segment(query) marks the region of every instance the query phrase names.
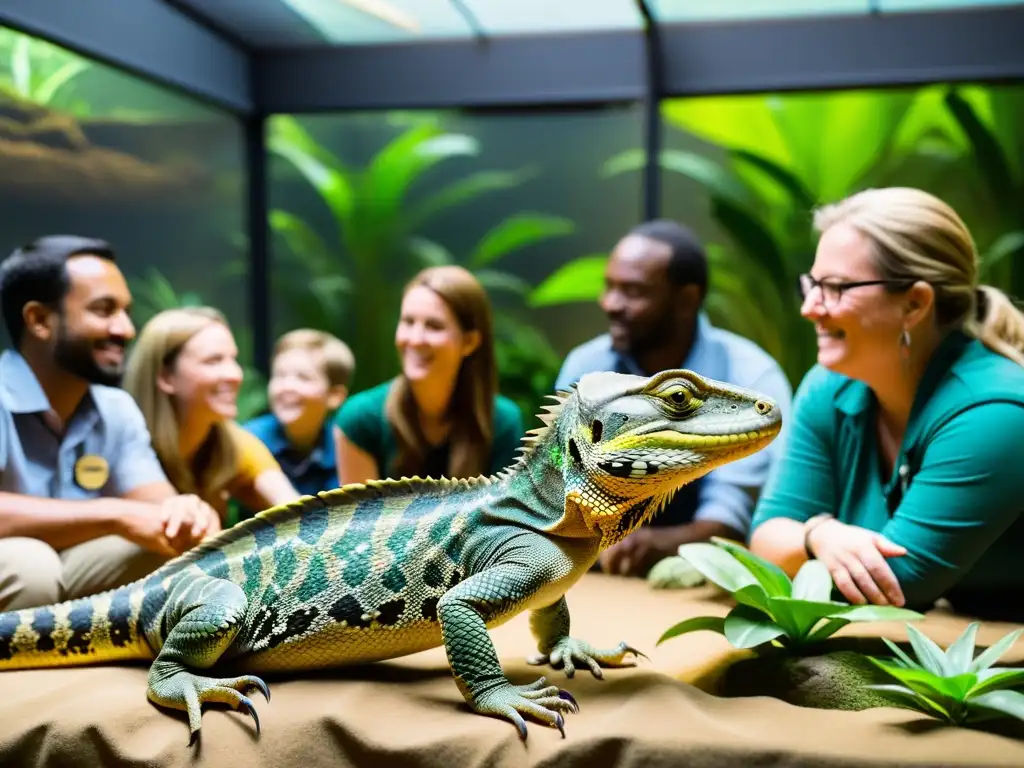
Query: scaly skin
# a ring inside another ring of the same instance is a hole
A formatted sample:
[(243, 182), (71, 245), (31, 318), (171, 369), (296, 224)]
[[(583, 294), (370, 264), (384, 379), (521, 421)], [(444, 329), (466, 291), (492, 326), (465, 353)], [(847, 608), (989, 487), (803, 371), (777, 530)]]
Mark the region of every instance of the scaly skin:
[(721, 465), (759, 451), (777, 435), (782, 423), (777, 405), (758, 394), (682, 371), (667, 371), (650, 378), (610, 373), (589, 374), (545, 409), (544, 426), (530, 432), (517, 463), (495, 476), (453, 481), (407, 478), (350, 485), (268, 510), (208, 540), (138, 582), (99, 595), (50, 606), (0, 614), (0, 670), (132, 660), (151, 661), (147, 695), (155, 704), (187, 711), (192, 739), (199, 735), (203, 702), (226, 703), (257, 718), (249, 690), (270, 694), (257, 672), (322, 669), (397, 657), (444, 645), (457, 688), (476, 712), (510, 720), (526, 739), (525, 715), (564, 731), (564, 715), (577, 709), (573, 696), (541, 679), (527, 686), (512, 686), (503, 673), (487, 630), (527, 610), (540, 654), (528, 661), (562, 668), (568, 677), (584, 667), (600, 678), (602, 667), (633, 666), (639, 653), (625, 642), (603, 651), (571, 636), (566, 592), (591, 567), (603, 549), (619, 541), (658, 512), (678, 488)]

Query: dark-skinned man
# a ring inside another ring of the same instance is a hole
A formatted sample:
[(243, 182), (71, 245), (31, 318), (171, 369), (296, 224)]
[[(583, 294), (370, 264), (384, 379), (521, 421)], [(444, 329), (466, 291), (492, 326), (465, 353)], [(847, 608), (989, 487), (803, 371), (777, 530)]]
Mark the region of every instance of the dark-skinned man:
[[(565, 389), (587, 372), (605, 370), (648, 376), (665, 369), (686, 368), (710, 377), (760, 391), (775, 399), (787, 416), (793, 390), (777, 362), (750, 340), (712, 326), (702, 309), (708, 278), (706, 253), (692, 232), (671, 220), (655, 220), (636, 226), (615, 246), (605, 270), (605, 287), (599, 302), (609, 321), (609, 332), (576, 347), (568, 354), (556, 382), (556, 389)], [(771, 446), (755, 455), (713, 471), (699, 481), (685, 486), (653, 521), (603, 553), (598, 563), (603, 571), (613, 574), (643, 576), (660, 560), (676, 554), (680, 544), (721, 536), (745, 541), (754, 505), (775, 455)]]
[(177, 494), (156, 458), (143, 417), (133, 399), (117, 386), (123, 373), (126, 347), (136, 333), (129, 315), (131, 295), (110, 246), (102, 241), (70, 236), (51, 236), (17, 249), (0, 264), (0, 309), (14, 348), (0, 353), (0, 611), (31, 607), (100, 592), (141, 577), (220, 528), (217, 512), (196, 497)]

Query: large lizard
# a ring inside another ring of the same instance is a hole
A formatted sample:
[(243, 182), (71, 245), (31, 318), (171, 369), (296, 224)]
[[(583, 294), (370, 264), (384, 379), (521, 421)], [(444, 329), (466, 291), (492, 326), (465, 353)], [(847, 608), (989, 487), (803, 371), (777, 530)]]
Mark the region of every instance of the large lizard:
[(511, 720), (526, 739), (525, 714), (564, 732), (564, 714), (578, 710), (572, 695), (540, 679), (530, 685), (512, 685), (504, 675), (487, 630), (527, 610), (540, 653), (529, 662), (561, 667), (569, 678), (578, 666), (601, 678), (601, 667), (633, 666), (638, 652), (624, 642), (607, 651), (570, 636), (570, 616), (564, 594), (595, 562), (599, 554), (655, 515), (681, 486), (766, 446), (782, 428), (778, 405), (760, 394), (679, 370), (669, 370), (647, 378), (615, 373), (590, 373), (544, 408), (543, 426), (528, 432), (515, 463), (494, 476), (455, 480), (403, 479), (352, 484), (272, 508), (216, 535), (134, 583), (90, 597), (0, 614), (0, 670), (139, 660), (150, 661), (147, 696), (155, 704), (187, 712), (192, 742), (200, 732), (203, 702), (224, 702), (260, 721), (248, 691), (270, 692), (258, 672), (320, 669), (400, 657), (444, 644), (457, 687), (475, 712)]

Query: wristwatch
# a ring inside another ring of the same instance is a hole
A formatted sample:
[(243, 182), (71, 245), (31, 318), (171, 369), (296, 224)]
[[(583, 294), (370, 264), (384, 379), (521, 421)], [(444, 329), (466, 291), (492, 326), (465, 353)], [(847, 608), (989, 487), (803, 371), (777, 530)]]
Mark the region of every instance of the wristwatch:
[(823, 523), (831, 519), (835, 519), (834, 515), (830, 513), (820, 513), (813, 516), (804, 523), (804, 546), (807, 557), (814, 560), (815, 556), (811, 550), (809, 544), (809, 535), (814, 529)]

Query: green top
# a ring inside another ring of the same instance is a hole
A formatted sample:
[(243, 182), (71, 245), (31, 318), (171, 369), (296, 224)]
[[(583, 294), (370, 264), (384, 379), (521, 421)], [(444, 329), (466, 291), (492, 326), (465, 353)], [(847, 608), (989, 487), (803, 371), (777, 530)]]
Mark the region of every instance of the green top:
[(875, 397), (865, 384), (816, 366), (805, 376), (795, 397), (792, 417), (782, 430), (783, 450), (756, 509), (751, 530), (767, 520), (782, 516), (803, 522), (818, 513), (830, 512), (843, 522), (877, 531), (908, 550), (906, 555), (887, 559), (900, 583), (909, 607), (926, 607), (944, 595), (961, 611), (971, 604), (1000, 602), (996, 594), (1016, 593), (1024, 583), (1021, 561), (1024, 545), (1024, 368), (957, 331), (941, 343), (923, 377), (891, 477), (883, 477), (874, 424)]
[[(383, 476), (391, 476), (390, 466), (397, 456), (395, 437), (385, 413), (385, 403), (392, 379), (349, 397), (334, 416), (334, 423), (345, 435), (347, 439), (374, 457)], [(493, 414), (493, 437), (488, 472), (494, 474), (515, 462), (524, 431), (521, 412), (513, 401), (499, 394), (495, 399)], [(447, 442), (431, 452), (420, 476), (438, 477), (442, 474), (447, 475), (448, 447)]]

